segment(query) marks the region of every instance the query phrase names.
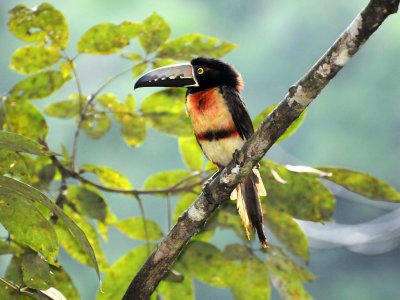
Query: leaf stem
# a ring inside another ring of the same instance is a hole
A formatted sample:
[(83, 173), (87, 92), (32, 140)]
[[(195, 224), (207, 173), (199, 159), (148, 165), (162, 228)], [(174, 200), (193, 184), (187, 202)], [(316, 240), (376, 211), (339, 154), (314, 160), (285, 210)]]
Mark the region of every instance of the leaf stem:
[(150, 254), (150, 245), (148, 229), (146, 219), (145, 212), (142, 200), (140, 196), (139, 195), (135, 195), (140, 211), (143, 223), (144, 230), (146, 239), (147, 256), (148, 255)]
[(170, 193), (166, 194), (167, 211), (168, 225), (168, 229), (169, 231), (172, 227), (172, 214), (170, 194), (168, 194)]

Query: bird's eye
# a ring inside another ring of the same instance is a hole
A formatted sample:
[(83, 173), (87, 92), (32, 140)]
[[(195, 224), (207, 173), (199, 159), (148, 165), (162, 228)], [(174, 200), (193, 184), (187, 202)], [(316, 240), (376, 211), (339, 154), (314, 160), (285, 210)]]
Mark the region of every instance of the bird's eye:
[(204, 73), (204, 69), (200, 67), (197, 69), (197, 73), (200, 75)]

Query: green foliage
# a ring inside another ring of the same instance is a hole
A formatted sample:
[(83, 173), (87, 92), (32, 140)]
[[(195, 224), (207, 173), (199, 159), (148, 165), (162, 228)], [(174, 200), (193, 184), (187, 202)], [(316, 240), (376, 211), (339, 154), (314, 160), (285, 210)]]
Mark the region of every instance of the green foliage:
[[(57, 223), (55, 227), (61, 244), (65, 251), (69, 253), (74, 259), (81, 263), (92, 267), (95, 259), (97, 269), (97, 263), (102, 270), (108, 267), (107, 259), (100, 245), (99, 237), (93, 225), (82, 215), (72, 210), (69, 206), (65, 206), (64, 210), (68, 215), (71, 220), (77, 227), (81, 231), (81, 235), (85, 237), (86, 242), (85, 243), (80, 239), (76, 237), (76, 233), (70, 230), (66, 223)], [(91, 250), (89, 251), (88, 246)]]
[(201, 170), (203, 166), (204, 162), (203, 154), (202, 153), (201, 149), (198, 144), (196, 138), (193, 136), (189, 137), (181, 137), (178, 139), (179, 151), (185, 165), (192, 170)]
[(20, 48), (15, 51), (11, 59), (10, 66), (14, 70), (23, 74), (29, 74), (37, 72), (41, 70), (49, 67), (56, 63), (61, 58), (61, 54), (57, 49), (51, 48), (40, 47), (32, 45), (28, 45)]
[[(108, 85), (124, 75), (137, 77), (149, 68), (160, 67), (203, 55), (221, 58), (237, 47), (232, 43), (198, 33), (191, 33), (171, 39), (171, 28), (166, 20), (155, 12), (141, 22), (125, 21), (118, 24), (102, 23), (95, 25), (79, 36), (77, 45), (68, 45), (69, 35), (68, 24), (62, 13), (46, 2), (32, 9), (20, 4), (11, 10), (8, 27), (12, 34), (26, 44), (15, 50), (10, 60), (10, 68), (25, 76), (0, 98), (0, 222), (10, 237), (0, 241), (0, 255), (13, 255), (6, 270), (0, 281), (0, 299), (44, 299), (47, 288), (70, 299), (80, 299), (77, 290), (58, 257), (60, 246), (75, 260), (94, 269), (99, 276), (99, 269), (105, 272), (104, 283), (97, 299), (120, 299), (132, 278), (166, 231), (154, 217), (145, 218), (143, 205), (146, 195), (155, 196), (163, 200), (179, 198), (174, 210), (166, 213), (175, 223), (197, 197), (206, 176), (217, 170), (210, 163), (204, 164), (204, 157), (192, 133), (192, 128), (185, 111), (185, 91), (181, 89), (167, 89), (155, 92), (139, 102), (131, 95), (116, 95), (108, 92)], [(265, 253), (251, 245), (244, 233), (234, 202), (229, 201), (220, 207), (200, 234), (196, 236), (173, 267), (179, 274), (169, 275), (161, 282), (152, 298), (179, 299), (195, 299), (195, 287), (194, 278), (210, 285), (229, 289), (235, 299), (269, 299), (272, 285), (284, 299), (312, 299), (301, 284), (314, 280), (314, 276), (296, 261), (309, 261), (309, 247), (307, 238), (293, 218), (321, 222), (332, 219), (335, 208), (335, 198), (321, 180), (329, 180), (367, 198), (397, 202), (400, 198), (399, 193), (389, 185), (369, 175), (345, 169), (322, 167), (317, 170), (307, 167), (290, 167), (263, 160), (260, 170), (269, 195), (262, 200), (265, 224), (280, 243), (280, 247), (272, 245)], [(148, 126), (177, 140), (180, 155), (186, 169), (162, 171), (144, 178), (143, 189), (135, 189), (127, 176), (112, 168), (84, 162), (79, 166), (76, 158), (81, 149), (77, 140), (83, 130), (91, 139), (102, 139), (114, 125), (118, 126), (122, 141), (129, 146), (139, 147), (146, 141)], [(75, 68), (87, 55), (115, 55), (124, 59), (129, 68), (113, 76), (98, 88), (83, 94), (87, 89)], [(115, 228), (131, 239), (148, 243), (133, 249), (109, 266), (100, 236), (106, 241), (109, 227)], [(48, 132), (47, 116), (58, 118), (75, 126), (72, 143), (66, 147), (62, 145), (62, 156), (53, 152), (60, 145), (47, 145), (46, 137)], [(141, 215), (121, 219), (112, 213), (107, 200), (111, 192), (137, 199)], [(76, 89), (75, 93), (47, 104), (44, 109), (38, 109), (32, 100), (45, 99), (62, 89), (69, 80)], [(216, 230), (230, 230), (237, 238), (221, 250), (212, 243)], [(304, 113), (278, 141), (288, 137), (296, 131), (306, 117)], [(275, 106), (264, 109), (253, 121), (256, 128)], [(71, 57), (64, 51), (69, 46), (77, 51)], [(294, 254), (295, 260), (286, 253)]]
[(213, 37), (203, 35), (203, 34), (194, 33), (179, 37), (164, 44), (157, 55), (158, 57), (163, 58), (171, 58), (177, 60), (190, 60), (195, 57), (202, 56), (207, 56), (219, 58), (227, 54), (237, 47), (234, 44), (226, 42), (222, 42), (218, 39)]
[(298, 224), (297, 224), (289, 214), (283, 213), (272, 209), (265, 212), (266, 220), (266, 225), (274, 234), (287, 248), (290, 251), (298, 256), (302, 259), (307, 262), (309, 258), (309, 247), (308, 240)]
[(94, 189), (89, 186), (68, 186), (67, 196), (68, 204), (80, 213), (88, 217), (99, 220), (104, 222), (106, 217), (107, 212), (106, 210), (107, 206), (104, 199), (98, 191)]
[(45, 107), (44, 112), (49, 116), (60, 118), (70, 118), (78, 116), (80, 108), (79, 107), (79, 103), (78, 99), (71, 99), (73, 100), (68, 100), (56, 102), (49, 105)]
[(52, 273), (48, 264), (45, 260), (35, 253), (29, 253), (22, 256), (21, 266), (23, 281), (28, 287), (39, 290), (45, 290), (49, 288), (54, 282), (54, 274)]
[(140, 146), (144, 140), (146, 136), (146, 124), (144, 118), (140, 116), (138, 112), (136, 112), (136, 106), (134, 97), (132, 95), (128, 95), (125, 100), (125, 102), (120, 102), (117, 100), (115, 95), (109, 94), (104, 94), (98, 97), (98, 102), (106, 109), (111, 112), (115, 120), (120, 126), (120, 132), (122, 137), (126, 143), (130, 146)]
[(143, 49), (148, 53), (154, 52), (156, 50), (166, 42), (170, 35), (171, 30), (170, 30), (169, 26), (163, 18), (155, 13), (152, 14), (152, 15), (144, 20), (139, 35), (139, 42)]
[(5, 189), (0, 189), (0, 219), (3, 225), (12, 236), (13, 240), (24, 245), (28, 246), (34, 250), (41, 253), (49, 262), (54, 262), (56, 257), (58, 254), (58, 241), (56, 233), (54, 229), (50, 223), (38, 208), (34, 205), (26, 198), (15, 193), (16, 191), (12, 191)]
[(132, 38), (136, 37), (140, 29), (140, 24), (131, 22), (123, 22), (123, 23), (116, 25), (109, 23), (102, 23), (94, 26), (84, 33), (80, 39), (77, 45), (77, 51), (79, 52), (91, 54), (111, 54), (116, 52), (127, 46)]
[(144, 99), (141, 105), (141, 111), (148, 124), (154, 128), (164, 133), (176, 136), (191, 136), (192, 134), (191, 124), (185, 113), (185, 102), (181, 99), (184, 99), (185, 91), (182, 89), (169, 89), (154, 93)]
[[(268, 194), (267, 199), (263, 204), (264, 210), (267, 212), (272, 209), (287, 213), (296, 218), (305, 220), (321, 222), (328, 220), (332, 217), (335, 207), (335, 199), (331, 192), (322, 184), (317, 176), (307, 173), (297, 173), (291, 172), (284, 167), (265, 160), (261, 162), (260, 172), (264, 182), (266, 182)], [(284, 182), (281, 181), (283, 178)]]
[[(146, 246), (140, 246), (127, 253), (111, 266), (107, 272), (107, 276), (104, 280), (102, 288), (103, 288), (103, 292), (99, 293), (97, 297), (98, 300), (121, 299), (124, 294), (127, 287), (132, 279), (132, 274), (135, 274), (140, 268), (145, 261), (149, 253)], [(149, 250), (152, 251), (155, 246), (150, 246)]]
[(9, 30), (18, 38), (25, 42), (38, 44), (39, 46), (43, 46), (50, 44), (51, 47), (62, 50), (66, 48), (68, 41), (68, 27), (65, 19), (61, 12), (57, 10), (50, 3), (43, 3), (33, 9), (28, 8), (22, 4), (18, 5), (11, 10), (10, 11), (10, 17), (8, 25)]
[(276, 288), (283, 299), (293, 299), (308, 300), (312, 298), (302, 286), (302, 282), (308, 282), (314, 280), (315, 276), (306, 269), (295, 262), (280, 249), (274, 246), (267, 252), (267, 257), (266, 266), (273, 280), (274, 287)]
[(174, 170), (170, 171), (162, 172), (156, 174), (152, 176), (147, 179), (144, 185), (144, 188), (148, 190), (157, 189), (163, 189), (170, 188), (177, 185), (178, 184), (183, 180), (187, 178), (190, 174), (188, 171), (182, 170)]
[(3, 130), (10, 131), (24, 136), (32, 139), (37, 140), (45, 137), (48, 131), (48, 127), (45, 119), (41, 113), (32, 103), (27, 100), (19, 100), (8, 98), (3, 104), (0, 108), (0, 125)]
[(55, 153), (50, 151), (44, 146), (24, 136), (10, 132), (0, 131), (0, 149), (5, 149), (14, 151), (18, 152), (22, 152), (39, 155), (54, 155)]
[(62, 87), (66, 80), (60, 71), (49, 70), (51, 71), (45, 71), (29, 76), (13, 86), (10, 91), (10, 97), (20, 100), (29, 99), (41, 99), (46, 97), (52, 94)]
[(93, 173), (98, 177), (99, 181), (105, 185), (106, 186), (112, 188), (117, 188), (124, 189), (128, 190), (133, 188), (129, 180), (122, 174), (117, 171), (116, 171), (104, 166), (99, 166), (87, 164), (86, 164), (81, 167), (81, 169), (85, 171)]
[(155, 222), (147, 219), (136, 217), (133, 217), (121, 220), (120, 220), (112, 224), (122, 232), (129, 237), (133, 239), (147, 241), (156, 241), (163, 237), (163, 233), (159, 225)]
[(396, 202), (400, 202), (400, 193), (392, 187), (383, 181), (372, 176), (367, 174), (351, 170), (339, 168), (327, 167), (318, 167), (319, 170), (330, 173), (331, 176), (328, 176), (327, 179), (335, 183), (340, 185), (349, 190), (364, 196), (365, 197), (376, 200), (382, 200)]
[[(306, 109), (299, 117), (298, 119), (293, 122), (285, 132), (284, 134), (280, 136), (276, 143), (278, 143), (294, 134), (301, 125), (306, 117), (307, 111)], [(253, 124), (256, 129), (260, 126), (263, 120), (277, 107), (279, 103), (277, 103), (268, 107), (256, 116), (253, 120)]]

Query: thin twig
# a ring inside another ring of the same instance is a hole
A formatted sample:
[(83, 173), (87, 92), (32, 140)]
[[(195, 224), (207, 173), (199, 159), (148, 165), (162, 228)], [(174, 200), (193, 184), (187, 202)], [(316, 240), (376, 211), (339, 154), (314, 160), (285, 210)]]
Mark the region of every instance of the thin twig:
[[(75, 168), (75, 163), (77, 152), (77, 145), (81, 129), (83, 122), (87, 116), (86, 113), (91, 104), (92, 104), (101, 91), (105, 88), (112, 82), (116, 79), (130, 71), (134, 67), (129, 67), (131, 68), (126, 69), (115, 75), (108, 80), (99, 87), (95, 92), (88, 96), (85, 106), (80, 110), (80, 114), (75, 132), (74, 134), (73, 143), (71, 154), (71, 165), (74, 170)], [(80, 90), (80, 84), (77, 75), (75, 67), (72, 67), (76, 78), (79, 94), (79, 103), (81, 103), (82, 96), (82, 92)]]
[(167, 212), (168, 228), (169, 231), (172, 227), (172, 213), (170, 194), (168, 194), (170, 193), (166, 194), (166, 198)]
[(81, 175), (79, 171), (69, 169), (64, 165), (60, 162), (56, 156), (50, 156), (53, 162), (66, 177), (70, 177), (78, 180), (83, 183), (90, 185), (99, 189), (106, 192), (123, 194), (134, 195), (132, 196), (151, 194), (171, 194), (180, 192), (191, 191), (205, 182), (207, 178), (201, 178), (190, 184), (184, 185), (184, 183), (188, 182), (206, 172), (206, 171), (199, 172), (199, 171), (179, 181), (173, 185), (169, 187), (160, 189), (147, 189), (143, 190), (139, 189), (123, 189), (111, 188), (97, 183), (86, 178)]
[(146, 217), (144, 208), (143, 203), (141, 197), (137, 194), (136, 193), (135, 197), (138, 203), (143, 223), (146, 240), (146, 244), (147, 252), (148, 256), (150, 253), (150, 245), (149, 234), (148, 230)]
[(118, 78), (124, 75), (133, 69), (133, 67), (130, 67), (113, 76), (101, 85), (92, 95), (93, 98), (96, 98), (100, 93), (102, 91), (111, 83)]
[(84, 117), (84, 111), (87, 106), (85, 106), (85, 108), (82, 108), (82, 103), (83, 93), (78, 73), (74, 64), (74, 60), (78, 57), (77, 55), (72, 59), (71, 60), (65, 51), (63, 51), (66, 59), (71, 65), (73, 74), (74, 74), (79, 100), (79, 111), (80, 115), (78, 121), (77, 127), (74, 133), (73, 141), (72, 145), (71, 156), (70, 164), (73, 169), (75, 168), (75, 163), (77, 152), (77, 143), (79, 138), (80, 130)]

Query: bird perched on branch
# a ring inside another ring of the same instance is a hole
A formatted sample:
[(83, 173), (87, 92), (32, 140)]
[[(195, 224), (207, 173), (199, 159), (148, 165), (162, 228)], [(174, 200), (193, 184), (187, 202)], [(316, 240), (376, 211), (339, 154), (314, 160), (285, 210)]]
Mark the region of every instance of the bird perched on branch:
[[(196, 138), (205, 156), (221, 170), (230, 162), (235, 151), (240, 149), (246, 140), (252, 136), (254, 131), (251, 119), (245, 105), (241, 99), (240, 92), (243, 87), (242, 77), (232, 66), (220, 60), (203, 57), (199, 57), (186, 64), (173, 65), (152, 70), (139, 78), (135, 85), (135, 89), (141, 87), (187, 87), (186, 100), (186, 107), (191, 120)], [(259, 195), (265, 196), (266, 192), (257, 168), (254, 168), (244, 181), (238, 185), (230, 197), (237, 198), (237, 208), (248, 238), (250, 234), (250, 227), (253, 226), (263, 247), (268, 247), (262, 224), (263, 217)]]

